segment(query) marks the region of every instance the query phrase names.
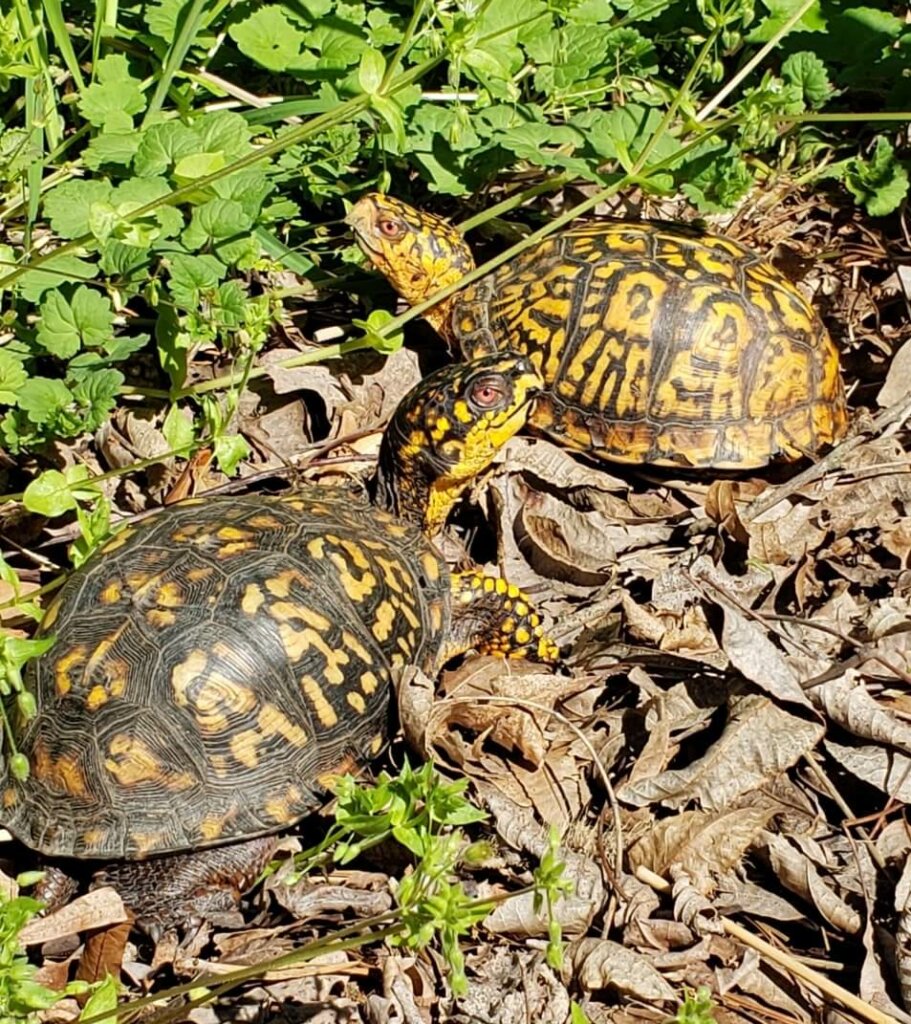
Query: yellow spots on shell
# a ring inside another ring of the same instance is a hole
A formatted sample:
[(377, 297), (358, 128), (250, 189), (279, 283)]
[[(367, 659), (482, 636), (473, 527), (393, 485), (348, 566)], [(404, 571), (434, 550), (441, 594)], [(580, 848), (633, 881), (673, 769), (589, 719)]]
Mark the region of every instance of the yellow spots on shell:
[(321, 724), (326, 728), (331, 728), (337, 724), (338, 718), (336, 711), (328, 700), (319, 684), (312, 676), (306, 674), (301, 677), (300, 683), (301, 689)]
[(315, 560), (322, 560), (325, 556), (325, 540), (321, 537), (317, 537), (307, 543), (307, 551)]
[(305, 589), (309, 584), (307, 578), (297, 569), (292, 568), (283, 571), (276, 576), (265, 580), (265, 586), (269, 593), (276, 597), (285, 598), (289, 596), (293, 585), (297, 584)]
[(251, 769), (258, 767), (260, 763), (259, 747), (275, 736), (280, 736), (287, 745), (296, 749), (301, 749), (308, 743), (310, 738), (307, 731), (293, 722), (276, 706), (267, 702), (262, 707), (257, 714), (255, 727), (244, 730), (232, 736), (229, 744), (232, 755), (240, 763)]
[(210, 811), (200, 822), (198, 827), (199, 835), (203, 842), (212, 842), (221, 837), (224, 833), (226, 821), (225, 816)]
[(427, 609), (430, 626), (430, 630), (433, 635), (439, 635), (443, 627), (444, 606), (442, 601), (438, 600), (430, 603)]
[(371, 594), (377, 585), (376, 576), (370, 571), (364, 571), (360, 577), (356, 577), (351, 571), (351, 567), (343, 555), (337, 552), (330, 552), (329, 557), (338, 570), (338, 580), (342, 585), (347, 595), (353, 602), (358, 603)]
[(436, 583), (440, 577), (440, 563), (438, 558), (430, 552), (425, 551), (420, 555), (421, 566), (425, 576), (430, 583)]
[(56, 661), (54, 669), (55, 675), (55, 685), (57, 696), (63, 696), (69, 692), (73, 685), (72, 671), (84, 665), (87, 660), (87, 647), (83, 643), (70, 649)]
[(223, 544), (216, 549), (215, 556), (220, 560), (254, 549), (256, 545), (254, 541), (250, 540), (237, 540)]
[(161, 606), (170, 608), (181, 607), (184, 603), (184, 595), (182, 589), (178, 583), (174, 581), (170, 581), (160, 586), (156, 594), (156, 602)]
[(230, 541), (245, 541), (253, 539), (250, 532), (233, 526), (223, 526), (217, 530), (216, 536), (221, 540)]
[(14, 787), (8, 787), (3, 791), (2, 798), (2, 805), (5, 810), (9, 810), (15, 807), (19, 801), (19, 793)]
[(371, 653), (365, 648), (357, 637), (347, 629), (343, 629), (341, 635), (342, 644), (346, 649), (350, 651), (364, 664), (370, 664), (373, 659)]
[(373, 635), (381, 642), (386, 640), (390, 635), (392, 631), (392, 626), (396, 616), (396, 612), (394, 607), (391, 602), (387, 600), (383, 600), (377, 607), (375, 614), (375, 620), (371, 628)]
[(359, 693), (355, 691), (349, 691), (346, 695), (346, 701), (352, 709), (359, 714), (364, 714), (366, 710), (366, 703), (363, 696)]
[(126, 527), (118, 533), (100, 549), (102, 554), (109, 554), (123, 547), (130, 538), (136, 531), (136, 527)]
[(289, 824), (300, 817), (302, 798), (301, 790), (292, 783), (283, 794), (270, 796), (264, 803), (263, 808), (264, 813), (276, 824)]
[(82, 845), (88, 851), (101, 847), (104, 843), (107, 837), (107, 833), (104, 829), (98, 828), (91, 828), (82, 833)]
[(241, 608), (244, 613), (248, 615), (254, 615), (259, 611), (265, 599), (263, 592), (257, 584), (251, 583), (245, 587), (241, 600)]
[(86, 698), (86, 707), (92, 712), (107, 702), (109, 695), (106, 689), (103, 685), (95, 685), (90, 690)]
[(357, 771), (360, 767), (360, 758), (348, 753), (342, 760), (331, 768), (318, 775), (316, 780), (319, 786), (328, 790), (333, 788), (339, 777)]
[(186, 658), (174, 667), (171, 674), (171, 688), (178, 706), (186, 706), (189, 702), (187, 694), (191, 686), (206, 668), (208, 661), (208, 654), (204, 651), (195, 648), (188, 654)]
[(349, 559), (357, 569), (366, 570), (371, 569), (371, 564), (367, 558), (362, 547), (358, 544), (349, 540), (342, 540), (340, 544), (341, 548), (345, 551)]
[(247, 525), (257, 530), (263, 530), (282, 529), (284, 525), (280, 519), (268, 513), (261, 513), (252, 517), (246, 521)]
[(372, 738), (368, 746), (369, 751), (371, 756), (377, 756), (382, 750), (386, 742), (386, 738), (381, 732)]
[(215, 571), (213, 567), (209, 566), (202, 566), (187, 570), (186, 577), (189, 583), (197, 583), (202, 582), (211, 577)]
[(279, 624), (279, 636), (289, 661), (297, 664), (312, 647), (324, 657), (323, 676), (328, 683), (337, 685), (343, 682), (345, 677), (342, 667), (350, 663), (350, 658), (347, 652), (330, 648), (321, 634), (315, 630), (308, 628), (297, 630), (286, 621)]
[(369, 696), (375, 692), (379, 684), (377, 677), (372, 671), (367, 671), (360, 675), (360, 684), (362, 692)]
[(34, 777), (53, 791), (75, 798), (87, 798), (89, 791), (89, 787), (77, 752), (68, 752), (53, 756), (42, 741), (35, 744), (32, 757), (31, 770)]
[(311, 628), (320, 632), (328, 632), (332, 625), (328, 618), (305, 605), (283, 601), (277, 601), (268, 606), (268, 613), (279, 622), (284, 623), (295, 621), (301, 621)]
[(122, 586), (120, 581), (115, 579), (106, 585), (99, 594), (99, 599), (102, 604), (107, 605), (116, 604), (122, 598)]
[(195, 780), (189, 773), (169, 770), (161, 760), (139, 737), (128, 734), (114, 734), (108, 745), (108, 755), (104, 761), (104, 767), (117, 781), (120, 785), (131, 787), (146, 783), (155, 783), (172, 792), (179, 792), (195, 785)]

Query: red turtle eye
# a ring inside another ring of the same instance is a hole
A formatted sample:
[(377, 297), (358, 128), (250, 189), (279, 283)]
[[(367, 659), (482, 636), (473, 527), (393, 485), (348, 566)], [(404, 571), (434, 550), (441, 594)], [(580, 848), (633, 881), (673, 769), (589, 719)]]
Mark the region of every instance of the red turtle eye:
[(401, 232), (399, 222), (389, 219), (384, 219), (379, 221), (378, 225), (380, 233), (389, 238), (395, 238), (399, 236)]
[(473, 387), (471, 393), (472, 401), (481, 408), (488, 409), (498, 404), (505, 396), (505, 391), (501, 383), (495, 380), (485, 379), (477, 382)]

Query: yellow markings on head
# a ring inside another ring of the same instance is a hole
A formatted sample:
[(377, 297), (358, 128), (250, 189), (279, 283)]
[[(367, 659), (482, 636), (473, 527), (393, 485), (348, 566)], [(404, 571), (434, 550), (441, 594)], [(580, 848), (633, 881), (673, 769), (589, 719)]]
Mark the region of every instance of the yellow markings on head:
[(360, 714), (364, 714), (366, 710), (366, 703), (363, 696), (359, 693), (355, 691), (349, 691), (346, 695), (346, 700), (350, 707)]
[(531, 642), (532, 636), (531, 632), (524, 627), (520, 627), (515, 631), (514, 638), (517, 644), (525, 645)]
[(144, 783), (156, 783), (173, 792), (179, 791), (192, 787), (195, 781), (189, 773), (170, 771), (156, 755), (140, 738), (127, 734), (115, 734), (111, 739), (108, 746), (108, 756), (104, 762), (105, 769), (114, 776), (120, 785), (130, 787)]
[(120, 580), (114, 580), (104, 587), (99, 596), (99, 599), (102, 604), (109, 605), (116, 604), (122, 598), (122, 586)]
[(100, 549), (102, 554), (108, 554), (124, 546), (130, 538), (136, 531), (135, 527), (126, 527), (118, 533)]
[(375, 620), (371, 630), (376, 639), (382, 642), (388, 638), (392, 630), (392, 626), (396, 616), (396, 612), (394, 606), (387, 600), (383, 600), (377, 607), (375, 615)]
[(360, 685), (363, 693), (369, 696), (375, 692), (379, 684), (377, 677), (373, 672), (367, 671), (360, 676)]
[(73, 683), (73, 679), (71, 673), (73, 669), (84, 665), (87, 659), (87, 650), (86, 645), (77, 645), (59, 658), (55, 664), (55, 687), (58, 695), (63, 696), (71, 690)]
[(338, 718), (336, 711), (328, 700), (319, 684), (312, 676), (306, 674), (301, 677), (300, 683), (301, 689), (321, 724), (326, 728), (331, 728), (337, 724)]
[(246, 521), (246, 524), (258, 530), (267, 529), (281, 529), (285, 526), (280, 519), (268, 513), (259, 513)]
[(433, 440), (439, 442), (446, 438), (450, 433), (452, 429), (452, 425), (449, 419), (445, 415), (440, 415), (435, 419), (430, 432)]
[(281, 572), (276, 576), (265, 579), (265, 586), (269, 593), (276, 597), (285, 598), (289, 596), (293, 584), (297, 583), (303, 587), (307, 587), (310, 583), (307, 579), (299, 570), (292, 568)]
[(241, 601), (241, 608), (243, 612), (249, 615), (255, 615), (259, 610), (265, 599), (263, 592), (257, 584), (249, 583), (245, 588)]

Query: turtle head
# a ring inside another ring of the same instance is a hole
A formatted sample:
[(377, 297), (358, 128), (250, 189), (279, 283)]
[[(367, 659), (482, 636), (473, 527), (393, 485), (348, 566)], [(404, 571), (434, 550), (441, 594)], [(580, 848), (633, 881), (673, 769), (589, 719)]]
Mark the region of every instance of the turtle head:
[[(371, 193), (358, 200), (345, 219), (353, 230), (359, 245), (377, 269), (385, 276), (400, 295), (412, 305), (422, 302), (442, 288), (460, 280), (475, 266), (472, 254), (461, 233), (449, 222), (437, 216), (419, 211), (396, 199), (379, 193)], [(426, 312), (425, 317), (438, 332), (448, 339), (448, 314), (453, 301), (451, 296)]]
[(542, 388), (542, 380), (528, 358), (511, 353), (498, 353), (471, 361), (447, 366), (426, 377), (401, 400), (383, 436), (376, 478), (376, 503), (421, 526), (430, 537), (441, 530), (453, 505), (471, 482), (489, 467), (497, 453), (526, 422), (532, 401)]

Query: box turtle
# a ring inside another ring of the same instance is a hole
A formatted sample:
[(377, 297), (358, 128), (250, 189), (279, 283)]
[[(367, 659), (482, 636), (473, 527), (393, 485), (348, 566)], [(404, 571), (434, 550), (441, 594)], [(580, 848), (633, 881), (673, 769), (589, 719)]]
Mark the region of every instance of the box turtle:
[[(431, 308), (424, 316), (466, 360), (504, 348), (528, 355), (546, 382), (530, 416), (529, 425), (558, 442), (610, 461), (737, 470), (763, 466), (776, 456), (789, 460), (811, 453), (843, 436), (847, 422), (844, 390), (836, 348), (816, 313), (800, 292), (769, 263), (734, 240), (661, 223), (592, 222), (556, 234)], [(364, 252), (407, 301), (415, 305), (460, 279), (475, 266), (462, 234), (448, 222), (379, 193), (360, 199), (347, 217)]]
[(149, 930), (232, 907), (272, 853), (274, 839), (261, 839), (296, 822), (323, 801), (330, 777), (361, 767), (383, 749), (389, 732), (391, 693), (398, 670), (410, 663), (434, 672), (445, 660), (468, 649), (553, 660), (556, 654), (526, 596), (511, 584), (473, 571), (452, 574), (431, 540), (465, 487), (522, 425), (541, 382), (526, 356), (501, 354), (445, 369), (427, 378), (402, 400), (383, 437), (372, 504), (336, 487), (312, 486), (280, 497), (230, 496), (191, 499), (124, 529), (70, 578), (47, 610), (40, 630), (56, 635), (52, 648), (29, 665), (27, 681), (39, 709), (30, 721), (14, 720), (14, 740), (32, 768), (24, 781), (7, 772), (2, 782), (2, 823), (21, 841), (46, 856), (117, 861), (98, 877), (115, 885)]

